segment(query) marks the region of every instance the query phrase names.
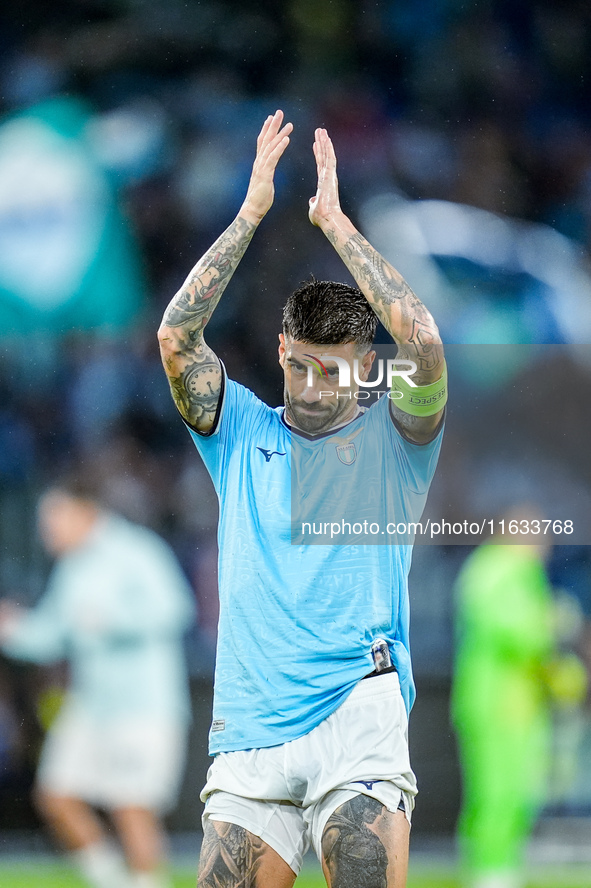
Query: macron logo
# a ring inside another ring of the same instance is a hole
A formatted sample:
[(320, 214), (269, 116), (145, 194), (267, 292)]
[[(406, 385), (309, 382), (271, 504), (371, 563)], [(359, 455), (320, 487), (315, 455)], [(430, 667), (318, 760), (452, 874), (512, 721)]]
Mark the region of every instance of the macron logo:
[(370, 791), (373, 789), (373, 785), (378, 782), (385, 782), (382, 780), (359, 780), (355, 781), (351, 781), (354, 783), (359, 783), (365, 786), (368, 791)]
[(273, 455), (284, 456), (287, 454), (285, 452), (269, 451), (260, 447), (256, 447), (264, 456), (267, 463), (268, 463)]

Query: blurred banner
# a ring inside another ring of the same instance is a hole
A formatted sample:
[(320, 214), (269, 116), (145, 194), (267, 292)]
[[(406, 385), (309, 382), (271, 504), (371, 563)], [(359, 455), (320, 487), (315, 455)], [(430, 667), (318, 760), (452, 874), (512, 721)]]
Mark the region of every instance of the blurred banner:
[(5, 120), (0, 126), (0, 330), (2, 336), (42, 331), (59, 333), (77, 328), (110, 331), (121, 329), (134, 317), (144, 298), (144, 286), (139, 254), (127, 222), (117, 205), (114, 189), (105, 172), (96, 159), (86, 135), (91, 115), (84, 103), (74, 98), (61, 97), (49, 100)]
[(369, 240), (404, 276), (416, 292), (424, 295), (439, 327), (444, 342), (473, 344), (494, 343), (591, 343), (591, 280), (586, 252), (578, 243), (546, 225), (522, 221), (474, 207), (441, 200), (407, 200), (398, 193), (385, 193), (366, 201), (361, 210), (362, 229)]

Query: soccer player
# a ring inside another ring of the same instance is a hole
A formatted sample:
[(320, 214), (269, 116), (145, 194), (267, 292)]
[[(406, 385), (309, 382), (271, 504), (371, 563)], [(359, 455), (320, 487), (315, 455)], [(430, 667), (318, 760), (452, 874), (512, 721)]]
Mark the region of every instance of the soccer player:
[[(67, 658), (73, 677), (63, 705), (45, 740), (36, 780), (36, 801), (40, 812), (92, 888), (165, 888), (171, 884), (163, 869), (166, 843), (159, 816), (174, 804), (183, 766), (190, 706), (182, 637), (195, 616), (191, 590), (171, 550), (157, 535), (103, 509), (93, 483), (74, 477), (56, 483), (39, 501), (40, 530), (47, 549), (58, 559), (45, 594), (36, 607), (28, 611), (5, 601), (0, 608), (0, 645), (6, 655), (43, 664)], [(94, 806), (110, 812), (128, 864), (110, 844)]]
[[(550, 548), (547, 536), (523, 533), (512, 545), (502, 545), (500, 536), (479, 546), (467, 557), (456, 582), (458, 635), (452, 702), (452, 714), (458, 738), (463, 778), (462, 807), (458, 828), (466, 881), (470, 888), (525, 888), (524, 858), (528, 839), (547, 793), (549, 752), (551, 741), (551, 704), (569, 708), (583, 701), (587, 683), (583, 666), (574, 655), (560, 653), (556, 646), (552, 594), (544, 564)], [(542, 516), (531, 505), (520, 504), (508, 511), (504, 518), (518, 527), (543, 525)]]
[[(203, 339), (204, 329), (262, 219), (273, 204), (273, 175), (293, 128), (278, 110), (262, 125), (247, 196), (235, 220), (197, 264), (166, 310), (159, 332), (161, 352), (174, 400), (213, 479), (220, 501), (220, 619), (210, 751), (215, 756), (202, 796), (206, 803), (198, 885), (291, 888), (311, 840), (332, 888), (402, 888), (406, 882), (410, 814), (416, 789), (407, 749), (407, 714), (414, 696), (408, 648), (408, 575), (411, 545), (292, 545), (291, 478), (296, 458), (317, 501), (347, 488), (349, 500), (356, 497), (348, 474), (360, 469), (358, 489), (368, 471), (378, 484), (377, 509), (383, 519), (405, 521), (420, 514), (435, 467), (440, 443), (446, 383), (441, 341), (434, 320), (400, 275), (362, 236), (340, 209), (334, 148), (325, 129), (316, 129), (314, 147), (319, 182), (309, 207), (309, 220), (323, 231), (360, 287), (316, 281), (299, 288), (287, 301), (278, 355), (285, 376), (285, 406), (273, 410), (227, 376), (220, 360)], [(359, 378), (367, 380), (375, 354), (371, 347), (378, 317), (398, 345), (398, 359), (413, 360), (414, 376), (397, 386), (396, 400), (384, 396), (365, 412), (359, 405), (357, 384), (339, 392), (336, 372), (341, 362), (358, 360)], [(370, 649), (379, 638), (388, 643), (379, 672)]]

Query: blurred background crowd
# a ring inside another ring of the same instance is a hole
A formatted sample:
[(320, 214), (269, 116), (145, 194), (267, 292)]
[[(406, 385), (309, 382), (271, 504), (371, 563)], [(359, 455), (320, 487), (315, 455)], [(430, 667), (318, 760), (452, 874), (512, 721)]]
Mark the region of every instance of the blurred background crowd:
[[(349, 280), (338, 258), (307, 220), (307, 201), (314, 192), (313, 129), (325, 125), (336, 147), (343, 206), (377, 248), (400, 268), (437, 318), (444, 340), (462, 347), (454, 353), (448, 434), (430, 505), (434, 514), (493, 518), (516, 500), (535, 500), (548, 517), (579, 522), (572, 542), (558, 536), (549, 574), (559, 594), (562, 641), (591, 663), (590, 465), (588, 460), (591, 341), (591, 19), (582, 0), (472, 0), (186, 0), (56, 0), (52, 4), (23, 0), (0, 11), (0, 595), (32, 605), (42, 591), (49, 568), (35, 531), (35, 502), (56, 474), (82, 463), (101, 479), (103, 499), (116, 511), (161, 533), (172, 545), (194, 590), (200, 618), (187, 643), (197, 715), (188, 775), (175, 823), (184, 830), (198, 827), (196, 794), (203, 775), (216, 619), (216, 496), (170, 399), (154, 336), (164, 308), (198, 258), (233, 218), (246, 191), (259, 125), (278, 106), (294, 124), (293, 138), (278, 170), (275, 202), (208, 326), (207, 341), (224, 361), (229, 373), (274, 406), (282, 402), (282, 379), (275, 352), (285, 296), (312, 273), (319, 279)], [(418, 829), (453, 832), (459, 801), (457, 759), (447, 713), (453, 658), (453, 582), (469, 549), (465, 545), (417, 546), (411, 584), (414, 648), (419, 694), (413, 723), (415, 766), (425, 792), (415, 820)], [(43, 720), (37, 703), (55, 679), (2, 659), (0, 666), (0, 795), (0, 827), (28, 826), (34, 821), (27, 795)], [(553, 807), (555, 814), (591, 814), (591, 736), (582, 710), (561, 733)]]

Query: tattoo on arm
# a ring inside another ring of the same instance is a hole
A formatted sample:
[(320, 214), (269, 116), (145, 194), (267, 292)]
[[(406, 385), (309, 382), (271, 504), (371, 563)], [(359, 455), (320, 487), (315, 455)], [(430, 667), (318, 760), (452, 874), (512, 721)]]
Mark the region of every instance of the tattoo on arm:
[(322, 853), (330, 880), (330, 888), (387, 888), (388, 854), (382, 842), (370, 826), (383, 814), (384, 808), (377, 800), (367, 796), (359, 795), (337, 809), (327, 822), (322, 839)]
[(192, 354), (185, 356), (179, 376), (173, 370), (169, 375), (169, 382), (173, 398), (181, 414), (190, 424), (200, 431), (207, 431), (214, 423), (222, 386), (222, 373), (220, 361), (212, 350), (204, 342), (196, 346)]
[(179, 336), (184, 337), (186, 345), (190, 346), (198, 337), (209, 320), (230, 279), (243, 256), (253, 236), (256, 226), (241, 217), (237, 217), (194, 268), (182, 287), (167, 308), (163, 318), (163, 325), (179, 329)]
[[(352, 274), (361, 290), (384, 326), (398, 345), (397, 358), (413, 360), (418, 367), (413, 379), (418, 386), (437, 381), (443, 371), (443, 348), (437, 327), (431, 314), (415, 294), (400, 273), (358, 232), (347, 237), (339, 236), (336, 230), (332, 228), (325, 231), (326, 236)], [(440, 414), (430, 417), (415, 417), (403, 412), (391, 401), (392, 412), (410, 440), (419, 443), (430, 441), (440, 420)]]
[(197, 264), (167, 308), (159, 332), (160, 347), (173, 398), (183, 417), (199, 431), (208, 431), (213, 424), (222, 387), (222, 373), (219, 359), (203, 340), (203, 331), (252, 238), (257, 226), (238, 216)]
[(255, 888), (256, 876), (266, 845), (262, 840), (238, 825), (217, 821), (215, 826), (210, 821), (206, 827), (200, 855), (198, 888)]
[(400, 273), (376, 251), (359, 232), (344, 241), (338, 238), (335, 229), (328, 229), (325, 234), (347, 266), (382, 323), (399, 346), (398, 357), (412, 359), (417, 364), (418, 370), (414, 378), (419, 385), (434, 381), (443, 358), (443, 352), (437, 327), (430, 313), (414, 293)]

